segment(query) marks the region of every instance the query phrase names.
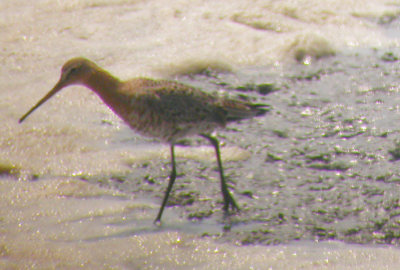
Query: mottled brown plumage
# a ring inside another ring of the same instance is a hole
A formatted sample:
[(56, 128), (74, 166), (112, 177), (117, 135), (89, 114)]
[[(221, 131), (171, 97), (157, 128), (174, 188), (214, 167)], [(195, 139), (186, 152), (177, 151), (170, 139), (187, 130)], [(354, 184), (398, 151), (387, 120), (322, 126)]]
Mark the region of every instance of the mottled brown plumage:
[(89, 60), (84, 58), (73, 58), (64, 64), (59, 80), (52, 90), (24, 115), (19, 119), (20, 123), (36, 109), (62, 89), (70, 85), (82, 85), (91, 89), (122, 119), (134, 130), (145, 136), (157, 138), (171, 145), (171, 158), (172, 170), (167, 190), (164, 197), (162, 205), (155, 221), (159, 222), (176, 177), (176, 170), (174, 152), (174, 146), (178, 139), (193, 135), (199, 135), (209, 140), (215, 148), (220, 173), (221, 185), (224, 201), (224, 211), (228, 210), (230, 205), (233, 209), (239, 210), (238, 206), (228, 190), (224, 177), (220, 156), (218, 140), (208, 134), (216, 129), (225, 127), (228, 122), (245, 119), (264, 114), (267, 110), (263, 104), (252, 104), (224, 98), (219, 98), (195, 88), (175, 81), (163, 80), (156, 80), (145, 78), (136, 78), (123, 82)]

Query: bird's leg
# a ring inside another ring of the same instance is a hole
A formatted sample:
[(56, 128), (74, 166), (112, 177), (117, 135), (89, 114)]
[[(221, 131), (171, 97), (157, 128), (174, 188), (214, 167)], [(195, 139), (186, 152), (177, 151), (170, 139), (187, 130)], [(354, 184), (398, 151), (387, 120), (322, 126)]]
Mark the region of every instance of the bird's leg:
[(160, 223), (161, 217), (166, 204), (173, 185), (176, 178), (176, 167), (174, 149), (174, 144), (171, 144), (170, 150), (171, 152), (171, 166), (172, 168), (171, 173), (169, 177), (169, 181), (167, 189), (164, 195), (164, 198), (158, 214), (154, 222), (155, 223)]
[(214, 146), (218, 165), (219, 169), (221, 185), (221, 189), (224, 201), (224, 208), (223, 206), (224, 211), (228, 211), (230, 206), (234, 209), (238, 211), (239, 211), (239, 208), (236, 203), (234, 199), (228, 189), (225, 180), (222, 164), (220, 153), (219, 143), (218, 139), (207, 134), (201, 134), (201, 136), (209, 140), (213, 146)]

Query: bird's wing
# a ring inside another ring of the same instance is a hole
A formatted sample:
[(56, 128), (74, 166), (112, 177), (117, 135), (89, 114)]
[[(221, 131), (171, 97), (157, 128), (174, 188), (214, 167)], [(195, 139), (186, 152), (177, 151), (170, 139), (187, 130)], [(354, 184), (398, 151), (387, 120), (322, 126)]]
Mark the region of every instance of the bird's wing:
[(147, 79), (148, 80), (142, 79), (142, 81), (136, 83), (138, 84), (134, 93), (135, 106), (143, 107), (143, 109), (160, 116), (167, 122), (186, 123), (193, 123), (208, 122), (220, 125), (225, 125), (225, 116), (223, 111), (216, 102), (217, 98), (211, 95), (193, 87), (173, 81), (162, 80), (158, 81)]
[(183, 123), (199, 123), (203, 121), (220, 125), (225, 126), (226, 122), (236, 121), (262, 115), (268, 111), (268, 105), (262, 104), (253, 104), (231, 99), (217, 97), (190, 86), (175, 81), (163, 80), (155, 80), (143, 78), (139, 78), (131, 81), (130, 83), (135, 85), (129, 89), (136, 89), (130, 94), (134, 95), (137, 102), (136, 106), (143, 107), (143, 109), (163, 117), (167, 121)]

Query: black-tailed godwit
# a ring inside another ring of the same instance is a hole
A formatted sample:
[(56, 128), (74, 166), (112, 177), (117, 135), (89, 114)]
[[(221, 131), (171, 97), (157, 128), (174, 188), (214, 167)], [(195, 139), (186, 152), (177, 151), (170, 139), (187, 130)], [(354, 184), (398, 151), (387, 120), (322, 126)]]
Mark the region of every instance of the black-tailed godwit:
[(219, 169), (221, 189), (224, 202), (223, 210), (227, 212), (230, 206), (234, 211), (240, 209), (228, 189), (225, 179), (220, 155), (219, 142), (216, 137), (210, 135), (216, 128), (224, 128), (227, 123), (265, 114), (268, 110), (267, 105), (261, 104), (252, 104), (230, 99), (217, 97), (190, 86), (175, 81), (165, 80), (156, 80), (145, 78), (136, 78), (123, 82), (89, 60), (81, 57), (68, 60), (62, 68), (61, 77), (52, 90), (45, 95), (41, 100), (19, 119), (19, 123), (23, 122), (31, 113), (63, 88), (72, 85), (83, 85), (95, 92), (109, 108), (113, 111), (135, 131), (145, 136), (156, 138), (170, 144), (171, 162), (172, 169), (169, 178), (169, 183), (157, 216), (154, 222), (159, 223), (176, 177), (176, 168), (174, 146), (178, 140), (191, 135), (199, 135), (209, 140), (215, 149)]

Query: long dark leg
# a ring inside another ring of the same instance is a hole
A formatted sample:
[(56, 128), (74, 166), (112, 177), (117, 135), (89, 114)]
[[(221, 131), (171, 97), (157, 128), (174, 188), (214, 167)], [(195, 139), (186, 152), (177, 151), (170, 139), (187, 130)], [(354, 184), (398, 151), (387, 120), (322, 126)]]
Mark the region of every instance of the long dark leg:
[(176, 178), (176, 168), (175, 159), (174, 148), (174, 144), (171, 144), (170, 150), (171, 152), (171, 166), (172, 168), (171, 173), (169, 179), (169, 183), (166, 192), (165, 192), (163, 201), (157, 216), (154, 222), (155, 223), (159, 223), (162, 215), (170, 193), (173, 185)]
[(217, 140), (218, 139), (207, 134), (201, 134), (201, 136), (209, 140), (214, 147), (218, 164), (220, 176), (221, 185), (221, 189), (224, 201), (224, 210), (227, 211), (229, 210), (229, 206), (231, 205), (232, 209), (239, 210), (239, 208), (236, 203), (228, 189), (225, 180), (222, 164), (220, 153), (219, 145), (219, 141)]

